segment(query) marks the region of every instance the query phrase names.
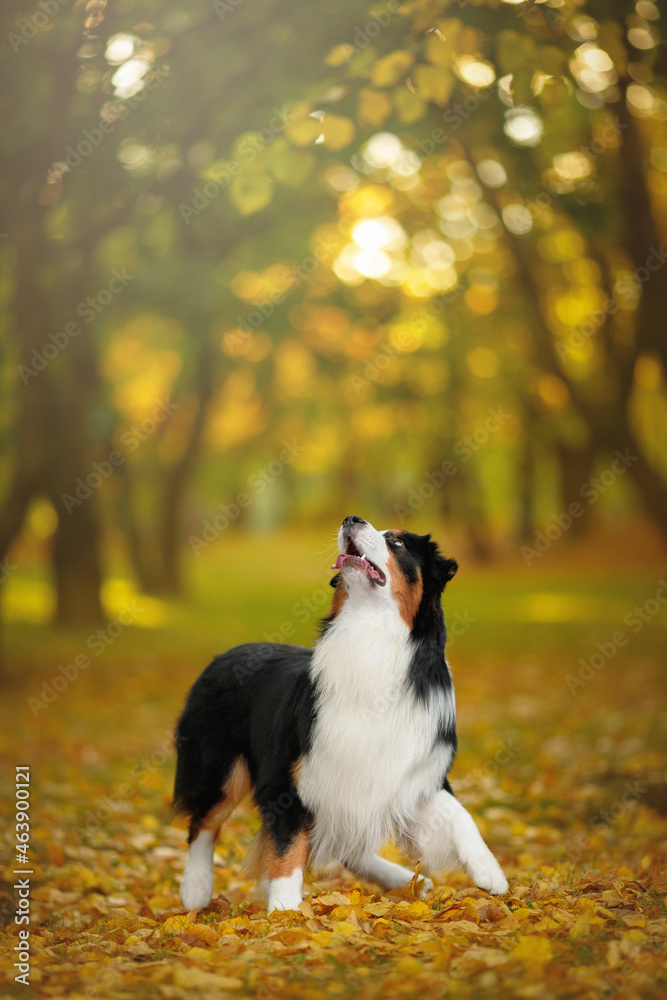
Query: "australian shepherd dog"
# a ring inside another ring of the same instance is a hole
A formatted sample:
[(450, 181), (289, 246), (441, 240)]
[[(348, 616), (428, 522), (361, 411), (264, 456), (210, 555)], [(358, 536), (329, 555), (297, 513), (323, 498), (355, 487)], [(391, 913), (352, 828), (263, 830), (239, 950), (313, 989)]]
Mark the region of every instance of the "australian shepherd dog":
[[(458, 569), (456, 561), (443, 557), (432, 538), (400, 530), (379, 531), (359, 516), (347, 516), (339, 530), (333, 602), (314, 648), (268, 643), (251, 643), (235, 647), (212, 661), (192, 687), (176, 729), (177, 762), (173, 808), (189, 817), (189, 853), (179, 895), (185, 908), (207, 908), (213, 895), (213, 851), (220, 827), (244, 796), (251, 792), (263, 824), (248, 856), (249, 871), (258, 879), (269, 911), (297, 909), (301, 901), (305, 870), (340, 862), (356, 875), (388, 889), (409, 886), (414, 872), (375, 853), (390, 837), (428, 873), (463, 867), (478, 887), (495, 894), (505, 894), (509, 885), (471, 816), (454, 795), (447, 777), (456, 751), (455, 696), (445, 652), (446, 629), (441, 603), (442, 590)], [(432, 889), (432, 882), (424, 877), (421, 893)]]

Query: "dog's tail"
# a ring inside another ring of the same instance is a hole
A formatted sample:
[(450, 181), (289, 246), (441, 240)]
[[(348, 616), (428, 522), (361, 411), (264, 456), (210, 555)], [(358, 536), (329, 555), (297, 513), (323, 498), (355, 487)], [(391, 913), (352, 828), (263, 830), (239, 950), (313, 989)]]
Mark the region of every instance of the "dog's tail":
[(175, 742), (177, 757), (173, 796), (170, 812), (170, 819), (185, 815), (191, 817), (197, 810), (197, 802), (204, 791), (203, 782), (205, 771), (201, 744), (195, 735), (188, 731), (187, 723), (182, 716), (175, 730)]

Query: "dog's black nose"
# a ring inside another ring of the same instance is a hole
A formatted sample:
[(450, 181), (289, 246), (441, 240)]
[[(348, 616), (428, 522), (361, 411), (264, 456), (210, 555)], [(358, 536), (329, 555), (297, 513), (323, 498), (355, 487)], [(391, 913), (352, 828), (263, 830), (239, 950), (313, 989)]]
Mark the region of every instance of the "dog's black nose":
[(342, 522), (343, 526), (350, 526), (354, 524), (361, 524), (366, 523), (364, 519), (358, 516), (350, 515), (345, 518)]

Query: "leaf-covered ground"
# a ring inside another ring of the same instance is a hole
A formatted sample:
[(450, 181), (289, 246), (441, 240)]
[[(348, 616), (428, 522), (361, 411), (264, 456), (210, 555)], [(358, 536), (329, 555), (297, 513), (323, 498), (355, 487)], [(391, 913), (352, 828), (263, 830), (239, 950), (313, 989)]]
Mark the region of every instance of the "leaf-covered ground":
[[(573, 574), (567, 562), (526, 570), (461, 573), (447, 595), (461, 744), (451, 781), (507, 872), (511, 890), (505, 898), (488, 897), (459, 872), (441, 879), (422, 902), (409, 893), (384, 895), (341, 870), (322, 873), (311, 883), (300, 913), (265, 915), (241, 866), (258, 821), (250, 808), (240, 809), (224, 829), (217, 853), (215, 904), (203, 914), (183, 913), (177, 895), (185, 857), (185, 829), (168, 823), (174, 760), (170, 734), (187, 689), (210, 655), (240, 641), (293, 626), (292, 641), (309, 641), (324, 607), (326, 571), (292, 538), (289, 566), (277, 555), (267, 562), (265, 543), (228, 548), (227, 563), (198, 569), (196, 605), (164, 607), (140, 598), (137, 620), (95, 654), (84, 636), (62, 636), (16, 621), (4, 634), (8, 659), (2, 705), (3, 802), (12, 803), (14, 766), (31, 766), (31, 986), (14, 984), (14, 831), (11, 816), (3, 830), (2, 912), (2, 995), (81, 998), (282, 997), (495, 997), (657, 998), (666, 996), (667, 880), (663, 865), (666, 834), (664, 666), (667, 616), (662, 603), (653, 615), (661, 571), (625, 564), (623, 575), (594, 572), (584, 560)], [(28, 705), (81, 650), (89, 650), (91, 664), (35, 716)], [(615, 652), (581, 684), (572, 683), (600, 645)], [(29, 580), (8, 596), (18, 606), (29, 597)], [(634, 608), (645, 609), (641, 629), (623, 621)], [(622, 645), (611, 638), (619, 629), (628, 634)], [(253, 569), (264, 558), (261, 580)]]

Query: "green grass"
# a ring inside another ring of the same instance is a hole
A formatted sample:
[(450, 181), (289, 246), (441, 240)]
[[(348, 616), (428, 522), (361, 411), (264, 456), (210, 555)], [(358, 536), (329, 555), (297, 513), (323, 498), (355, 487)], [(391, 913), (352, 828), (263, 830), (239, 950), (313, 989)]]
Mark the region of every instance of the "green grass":
[[(113, 579), (105, 590), (110, 617), (116, 617), (125, 600), (135, 594), (138, 611), (136, 624), (127, 626), (113, 644), (114, 655), (123, 658), (154, 654), (192, 658), (194, 663), (241, 642), (270, 638), (310, 645), (316, 640), (318, 620), (327, 613), (332, 592), (329, 585), (334, 547), (332, 540), (327, 553), (321, 536), (293, 532), (270, 536), (230, 535), (186, 562), (187, 599), (163, 600), (137, 595), (124, 566), (115, 565)], [(487, 655), (533, 656), (555, 651), (575, 660), (594, 651), (596, 641), (607, 641), (619, 628), (628, 632), (633, 653), (667, 647), (667, 616), (663, 609), (634, 635), (623, 621), (626, 615), (655, 596), (661, 572), (654, 566), (615, 573), (580, 558), (570, 566), (538, 564), (531, 568), (517, 562), (481, 567), (464, 563), (446, 591), (444, 605), (450, 633), (449, 653), (452, 661)], [(9, 579), (4, 600), (8, 613), (3, 644), (10, 674), (16, 657), (25, 664), (34, 657), (56, 660), (85, 643), (89, 634), (44, 628), (54, 598), (44, 573), (30, 567)]]

